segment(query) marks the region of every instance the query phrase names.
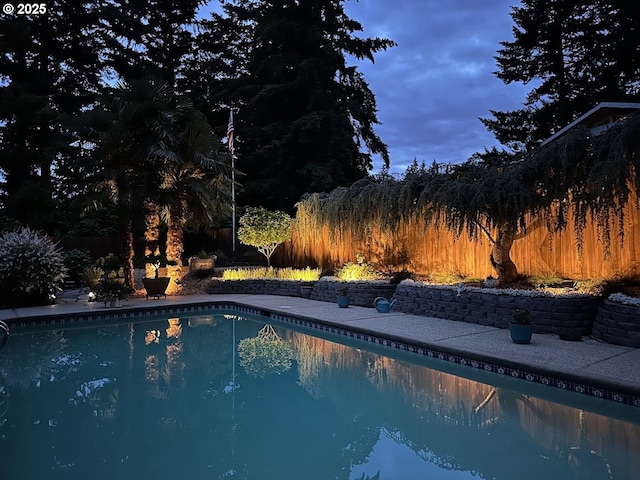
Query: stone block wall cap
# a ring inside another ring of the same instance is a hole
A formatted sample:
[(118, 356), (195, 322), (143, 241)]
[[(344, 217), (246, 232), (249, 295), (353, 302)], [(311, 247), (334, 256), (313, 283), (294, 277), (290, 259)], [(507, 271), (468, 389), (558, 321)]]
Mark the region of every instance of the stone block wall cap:
[(626, 305), (638, 307), (640, 308), (640, 298), (632, 297), (625, 295), (621, 293), (612, 293), (608, 298), (608, 300), (616, 303), (620, 303)]
[(594, 295), (576, 292), (556, 292), (532, 289), (532, 290), (508, 288), (487, 288), (464, 285), (464, 288), (460, 289), (460, 284), (450, 285), (434, 284), (426, 282), (419, 282), (409, 279), (401, 281), (400, 285), (412, 286), (426, 288), (438, 289), (455, 291), (460, 294), (469, 293), (479, 293), (497, 295), (505, 295), (517, 297), (535, 297), (558, 298), (592, 298)]

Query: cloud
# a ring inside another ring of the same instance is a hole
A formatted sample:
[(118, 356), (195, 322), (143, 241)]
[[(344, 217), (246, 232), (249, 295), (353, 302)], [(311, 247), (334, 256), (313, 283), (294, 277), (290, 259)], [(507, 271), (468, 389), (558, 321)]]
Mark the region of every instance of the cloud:
[[(345, 10), (349, 16), (363, 25), (362, 37), (384, 36), (395, 41), (398, 46), (377, 54), (375, 64), (363, 61), (357, 63), (377, 98), (379, 120), (383, 123), (376, 130), (390, 150), (392, 171), (402, 172), (414, 158), (426, 162), (461, 163), (474, 153), (498, 144), (492, 134), (486, 130), (478, 118), (491, 116), (489, 110), (508, 110), (521, 108), (527, 89), (521, 85), (505, 85), (492, 74), (497, 68), (494, 57), (500, 46), (498, 42), (512, 40), (511, 1), (478, 2), (474, 0), (439, 1), (397, 0), (392, 2), (346, 2)], [(376, 170), (381, 165), (377, 159)]]

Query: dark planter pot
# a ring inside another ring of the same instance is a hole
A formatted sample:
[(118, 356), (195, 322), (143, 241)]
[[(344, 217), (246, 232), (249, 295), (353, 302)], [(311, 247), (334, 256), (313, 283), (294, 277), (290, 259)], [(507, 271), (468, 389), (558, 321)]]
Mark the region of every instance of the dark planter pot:
[(347, 308), (349, 305), (349, 296), (340, 296), (340, 295), (336, 297), (336, 299), (337, 303), (340, 308)]
[(170, 277), (159, 277), (157, 278), (143, 278), (142, 281), (145, 289), (147, 293), (146, 294), (147, 299), (150, 297), (158, 298), (162, 296), (166, 297), (166, 293), (165, 293), (170, 281)]
[(509, 326), (511, 337), (514, 343), (521, 344), (529, 344), (531, 340), (533, 330), (533, 326), (529, 324), (518, 324), (510, 323)]
[(313, 290), (313, 286), (306, 285), (302, 285), (300, 288), (300, 296), (307, 299), (310, 298), (311, 294)]

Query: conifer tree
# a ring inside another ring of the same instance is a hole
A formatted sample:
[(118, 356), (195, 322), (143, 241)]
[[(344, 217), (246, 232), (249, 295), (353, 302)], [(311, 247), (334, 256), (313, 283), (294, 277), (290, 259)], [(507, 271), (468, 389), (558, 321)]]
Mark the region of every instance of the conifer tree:
[(523, 0), (519, 7), (512, 7), (513, 29), (513, 40), (501, 42), (502, 47), (496, 56), (498, 70), (495, 75), (507, 84), (514, 82), (531, 83), (534, 87), (529, 93), (523, 108), (506, 112), (491, 110), (492, 118), (481, 119), (484, 125), (495, 134), (498, 141), (516, 151), (533, 147), (599, 103), (605, 101), (632, 101), (640, 99), (640, 58), (637, 54), (640, 44), (640, 12), (628, 2), (617, 0), (599, 0), (588, 2), (573, 0)]
[(361, 24), (347, 17), (343, 10), (343, 0), (312, 0), (301, 2), (290, 0), (235, 0), (224, 3), (225, 16), (216, 15), (206, 24), (214, 39), (224, 38), (224, 45), (211, 41), (208, 47), (214, 50), (227, 46), (219, 55), (230, 68), (227, 76), (220, 79), (220, 96), (207, 99), (214, 105), (234, 106), (236, 110), (238, 168), (246, 174), (240, 198), (242, 203), (290, 211), (304, 191), (327, 191), (363, 177), (372, 165), (371, 154), (381, 154), (385, 162), (389, 161), (386, 146), (374, 131), (377, 120), (375, 98), (361, 72), (347, 62), (347, 55), (374, 60), (374, 54), (394, 45), (392, 41), (379, 38), (359, 38), (353, 34), (362, 30)]
[(0, 17), (0, 71), (0, 169), (5, 179), (2, 201), (7, 216), (25, 225), (51, 230), (55, 207), (54, 172), (62, 163), (76, 154), (67, 134), (66, 118), (94, 102), (99, 88), (102, 66), (97, 40), (94, 34), (97, 28), (100, 2), (85, 4), (53, 0), (49, 2), (36, 4), (37, 13), (22, 15), (3, 13)]

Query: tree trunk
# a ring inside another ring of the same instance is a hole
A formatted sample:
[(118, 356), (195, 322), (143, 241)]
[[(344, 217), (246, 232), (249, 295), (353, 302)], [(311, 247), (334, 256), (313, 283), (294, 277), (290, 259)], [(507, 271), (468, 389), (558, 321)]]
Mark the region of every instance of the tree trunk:
[(144, 201), (145, 217), (145, 256), (154, 255), (160, 255), (159, 243), (160, 229), (159, 230), (160, 222), (160, 218), (158, 206), (154, 203), (150, 201)]
[(179, 288), (178, 286), (181, 279), (182, 273), (183, 238), (185, 221), (184, 210), (182, 206), (170, 208), (169, 216), (170, 214), (167, 236), (167, 241), (166, 254), (168, 262), (176, 262), (175, 266), (167, 265), (168, 276), (173, 280), (170, 284), (166, 293), (171, 294), (175, 293)]
[(125, 213), (123, 223), (123, 241), (122, 248), (124, 267), (124, 273), (125, 283), (132, 291), (135, 290), (134, 281), (134, 268), (133, 264), (134, 250), (134, 239), (131, 216), (127, 213)]
[(492, 246), (490, 257), (490, 261), (498, 276), (498, 281), (507, 283), (515, 281), (518, 275), (516, 266), (510, 257), (510, 253), (515, 237), (515, 230), (512, 226), (502, 225), (498, 227), (496, 236)]
[[(152, 202), (147, 200), (144, 202), (145, 218), (145, 256), (156, 256), (160, 255), (159, 241), (160, 231), (160, 218), (158, 206)], [(145, 276), (148, 278), (153, 278), (156, 273), (155, 267), (149, 263), (145, 263)]]
[(183, 211), (182, 207), (173, 207), (168, 214), (170, 215), (167, 236), (167, 245), (166, 252), (167, 260), (176, 262), (180, 266), (182, 266), (182, 257), (184, 249), (183, 244), (184, 225), (185, 223)]

